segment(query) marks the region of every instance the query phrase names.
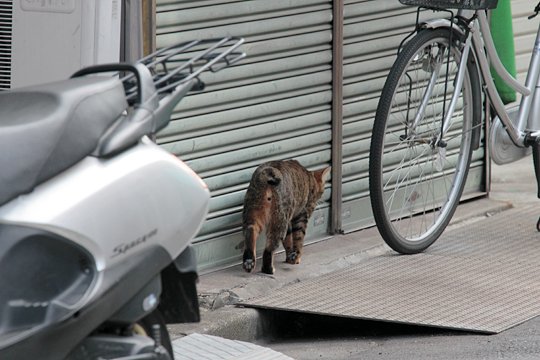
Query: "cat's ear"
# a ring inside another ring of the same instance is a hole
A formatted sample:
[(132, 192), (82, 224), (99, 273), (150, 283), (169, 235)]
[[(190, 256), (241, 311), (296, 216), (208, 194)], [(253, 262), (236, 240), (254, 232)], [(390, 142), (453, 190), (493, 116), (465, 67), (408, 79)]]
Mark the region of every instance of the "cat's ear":
[(314, 175), (317, 180), (322, 183), (326, 182), (327, 179), (329, 174), (330, 174), (331, 168), (329, 165), (328, 167), (314, 171)]

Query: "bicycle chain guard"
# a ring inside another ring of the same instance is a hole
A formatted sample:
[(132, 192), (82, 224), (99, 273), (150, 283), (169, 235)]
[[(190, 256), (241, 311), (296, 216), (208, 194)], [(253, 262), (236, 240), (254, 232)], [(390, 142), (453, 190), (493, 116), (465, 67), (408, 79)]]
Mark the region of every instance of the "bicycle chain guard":
[[(489, 138), (489, 146), (491, 157), (496, 164), (499, 165), (507, 164), (518, 160), (532, 153), (530, 147), (525, 148), (517, 147), (512, 141), (498, 116), (496, 116), (491, 124)], [(508, 110), (509, 116), (513, 123), (516, 123), (519, 109), (520, 108), (516, 107)]]

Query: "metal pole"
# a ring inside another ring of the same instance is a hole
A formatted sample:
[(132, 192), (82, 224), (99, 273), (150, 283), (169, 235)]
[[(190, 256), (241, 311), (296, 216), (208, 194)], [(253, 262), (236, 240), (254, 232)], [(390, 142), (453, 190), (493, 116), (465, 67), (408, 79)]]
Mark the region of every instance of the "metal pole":
[(143, 48), (143, 52), (145, 56), (156, 51), (156, 0), (142, 0), (142, 14)]
[(123, 13), (121, 45), (121, 60), (127, 62), (134, 62), (142, 57), (155, 51), (155, 27), (156, 5), (155, 0), (123, 0), (122, 14)]
[(134, 0), (124, 0), (122, 12), (123, 13), (122, 36), (122, 50), (121, 59), (125, 62), (133, 62), (142, 57), (142, 46), (141, 11), (141, 6), (140, 1)]
[(333, 0), (333, 59), (332, 70), (333, 74), (332, 79), (332, 169), (331, 229), (331, 233), (342, 233), (342, 154), (343, 138), (342, 134), (343, 130), (343, 38), (344, 12), (344, 0)]

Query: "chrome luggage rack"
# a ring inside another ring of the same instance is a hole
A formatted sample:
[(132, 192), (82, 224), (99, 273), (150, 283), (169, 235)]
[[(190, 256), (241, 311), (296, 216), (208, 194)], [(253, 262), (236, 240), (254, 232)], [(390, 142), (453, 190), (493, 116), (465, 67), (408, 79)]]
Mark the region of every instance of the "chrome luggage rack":
[[(144, 64), (152, 74), (155, 86), (159, 94), (169, 93), (179, 86), (195, 79), (196, 83), (191, 90), (199, 91), (204, 89), (204, 83), (200, 80), (199, 75), (206, 71), (216, 72), (236, 63), (246, 56), (244, 52), (235, 51), (245, 40), (237, 37), (223, 37), (225, 38), (195, 40), (181, 43), (160, 49), (139, 60), (136, 64)], [(137, 84), (132, 73), (122, 78), (125, 87), (128, 100), (135, 97)]]
[(204, 84), (199, 76), (202, 72), (209, 71), (216, 72), (230, 66), (244, 58), (247, 54), (235, 50), (245, 42), (243, 38), (227, 36), (222, 38), (196, 40), (180, 43), (160, 49), (132, 64), (124, 63), (102, 64), (84, 68), (73, 74), (71, 78), (101, 73), (112, 73), (117, 77), (119, 73), (124, 86), (128, 103), (132, 105), (142, 102), (142, 91), (141, 86), (147, 87), (149, 84), (142, 85), (139, 71), (143, 68), (147, 68), (150, 73), (155, 90), (161, 98), (173, 92), (182, 85), (187, 91), (204, 90)]

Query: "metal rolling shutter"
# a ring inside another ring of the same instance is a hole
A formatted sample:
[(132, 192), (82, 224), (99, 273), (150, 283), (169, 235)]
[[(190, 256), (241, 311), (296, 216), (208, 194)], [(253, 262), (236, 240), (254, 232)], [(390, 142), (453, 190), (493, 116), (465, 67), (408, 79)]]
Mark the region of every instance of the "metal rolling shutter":
[[(397, 49), (401, 41), (414, 27), (416, 15), (416, 8), (402, 6), (398, 1), (354, 0), (345, 0), (344, 55), (343, 160), (343, 191), (342, 222), (345, 232), (356, 230), (374, 224), (369, 200), (368, 175), (369, 150), (372, 124), (381, 91), (388, 72), (395, 59)], [(464, 196), (475, 196), (482, 192), (485, 179), (485, 153), (483, 147), (474, 153)], [(422, 20), (434, 15), (430, 12), (425, 12)]]
[(8, 90), (11, 86), (11, 68), (12, 46), (13, 15), (13, 0), (6, 0), (4, 1), (0, 1), (0, 90)]
[[(229, 34), (246, 38), (244, 48), (249, 57), (233, 68), (207, 78), (209, 86), (204, 93), (190, 96), (182, 102), (169, 127), (159, 134), (158, 143), (184, 160), (206, 180), (212, 192), (211, 212), (195, 243), (202, 270), (229, 264), (240, 259), (243, 239), (240, 233), (242, 205), (245, 189), (255, 167), (266, 160), (296, 158), (309, 168), (317, 168), (328, 164), (331, 158), (332, 40), (332, 1), (284, 0), (266, 1), (262, 0), (238, 1), (211, 0), (201, 1), (157, 0), (157, 47), (195, 38), (216, 37)], [(398, 44), (414, 25), (415, 9), (402, 6), (397, 1), (345, 0), (343, 112), (343, 184), (342, 225), (345, 232), (359, 229), (373, 224), (369, 201), (367, 172), (371, 129), (375, 110), (385, 78), (394, 60)], [(485, 155), (483, 148), (474, 153), (466, 194), (470, 197), (483, 193), (485, 177)], [(328, 229), (330, 188), (326, 190), (322, 204), (311, 221), (307, 241), (324, 237)]]
[[(203, 93), (192, 95), (182, 101), (170, 124), (158, 137), (158, 143), (182, 159), (207, 181), (212, 194), (209, 216), (195, 242), (199, 265), (202, 271), (240, 260), (242, 251), (241, 216), (244, 193), (254, 168), (267, 160), (295, 158), (308, 168), (315, 169), (329, 164), (331, 153), (331, 122), (332, 2), (311, 0), (276, 0), (228, 1), (222, 0), (188, 1), (157, 0), (156, 43), (158, 48), (178, 42), (199, 38), (219, 37), (228, 34), (246, 38), (243, 49), (249, 56), (239, 64), (222, 72), (206, 76), (207, 87)], [(330, 188), (323, 194), (323, 203), (311, 219), (308, 234), (308, 242), (325, 236), (328, 227)]]

